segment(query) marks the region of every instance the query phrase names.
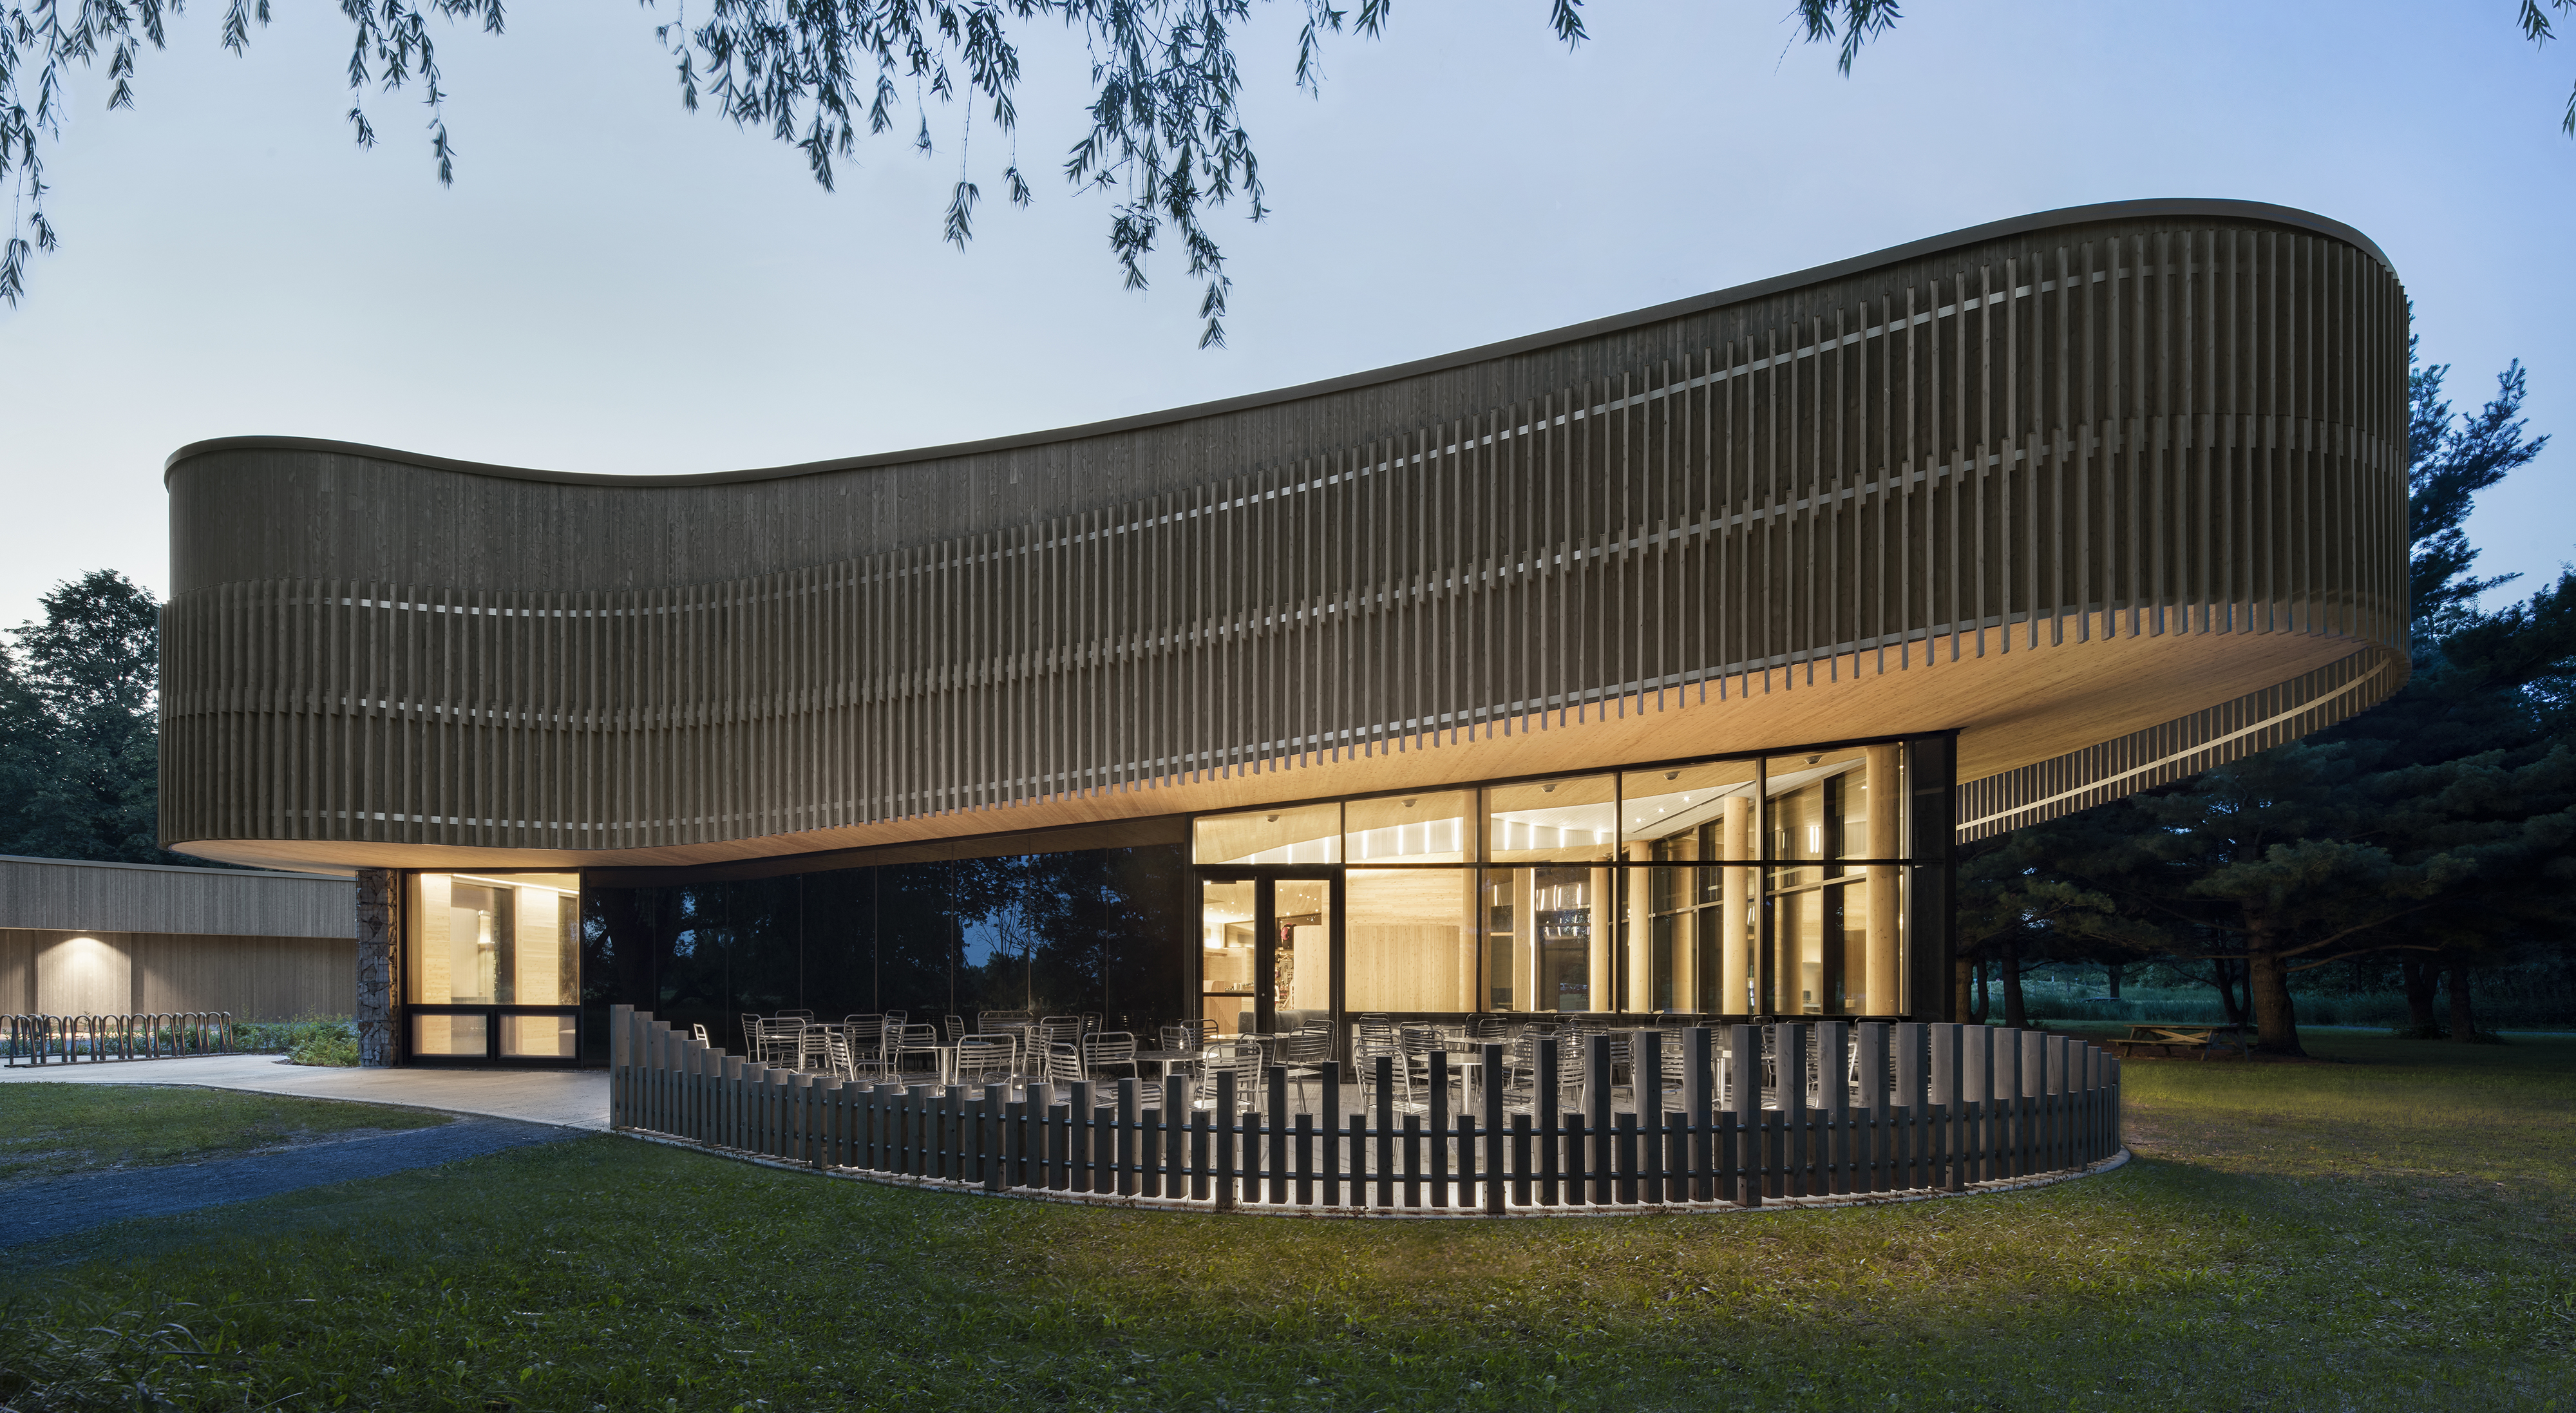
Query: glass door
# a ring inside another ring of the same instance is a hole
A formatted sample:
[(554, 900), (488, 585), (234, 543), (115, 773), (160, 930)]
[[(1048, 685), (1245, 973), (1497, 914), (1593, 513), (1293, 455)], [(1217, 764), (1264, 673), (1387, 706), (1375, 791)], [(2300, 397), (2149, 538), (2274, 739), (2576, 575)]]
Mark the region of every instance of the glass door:
[(1199, 1014), (1221, 1035), (1265, 1035), (1300, 1029), (1309, 1020), (1331, 1020), (1337, 1009), (1335, 941), (1340, 930), (1340, 879), (1329, 873), (1275, 874), (1201, 876), (1199, 881), (1201, 930)]

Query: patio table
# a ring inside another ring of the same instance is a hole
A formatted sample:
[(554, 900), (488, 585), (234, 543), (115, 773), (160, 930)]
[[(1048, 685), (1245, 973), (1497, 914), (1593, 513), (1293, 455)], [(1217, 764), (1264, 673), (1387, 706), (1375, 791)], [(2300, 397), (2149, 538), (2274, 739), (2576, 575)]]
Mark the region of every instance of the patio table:
[(2113, 1042), (2114, 1049), (2125, 1057), (2139, 1048), (2152, 1046), (2166, 1057), (2171, 1057), (2176, 1048), (2197, 1052), (2204, 1062), (2214, 1050), (2233, 1048), (2241, 1055), (2251, 1052), (2247, 1036), (2255, 1027), (2240, 1025), (2212, 1025), (2132, 1023), (2127, 1038)]

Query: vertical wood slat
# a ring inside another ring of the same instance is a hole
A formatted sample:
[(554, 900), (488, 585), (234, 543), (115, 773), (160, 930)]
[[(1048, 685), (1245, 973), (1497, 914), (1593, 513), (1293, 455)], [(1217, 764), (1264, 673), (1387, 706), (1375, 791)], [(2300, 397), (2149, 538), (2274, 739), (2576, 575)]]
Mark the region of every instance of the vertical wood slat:
[[(1517, 355), (1486, 394), (1431, 380), (1315, 396), (1253, 424), (1229, 413), (999, 452), (1002, 527), (901, 500), (935, 469), (888, 467), (657, 491), (684, 519), (653, 533), (683, 538), (757, 507), (783, 543), (840, 545), (764, 570), (740, 554), (508, 556), (506, 535), (457, 535), (491, 574), (446, 581), (392, 561), (373, 582), (318, 557), (181, 584), (167, 612), (166, 837), (592, 850), (677, 847), (956, 815), (1025, 801), (1427, 749), (1631, 710), (1683, 681), (1777, 692), (1859, 668), (1904, 672), (1992, 641), (2026, 648), (2143, 632), (2343, 635), (2355, 653), (2329, 671), (1962, 790), (1964, 817), (2005, 829), (2187, 773), (2347, 715), (2396, 688), (2404, 672), (2404, 290), (2369, 254), (2334, 236), (2238, 216), (2182, 214), (2011, 235)], [(279, 538), (226, 529), (303, 511), (311, 452), (223, 451), (295, 493), (276, 506), (173, 472), (177, 534), (225, 564)], [(578, 506), (644, 534), (630, 491), (464, 476), (457, 515), (496, 526), (559, 524)], [(349, 455), (343, 473), (387, 514), (426, 469)], [(707, 581), (602, 589), (664, 571)], [(510, 574), (583, 580), (511, 588)]]

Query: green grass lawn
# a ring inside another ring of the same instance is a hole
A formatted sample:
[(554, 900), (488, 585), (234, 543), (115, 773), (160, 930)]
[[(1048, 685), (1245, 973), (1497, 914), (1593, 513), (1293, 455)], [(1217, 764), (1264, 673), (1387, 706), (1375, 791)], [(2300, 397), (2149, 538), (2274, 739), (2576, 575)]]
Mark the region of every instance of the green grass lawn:
[(421, 1128), (450, 1121), (445, 1113), (206, 1089), (65, 1083), (12, 1083), (0, 1086), (0, 1185), (97, 1170), (154, 1166), (227, 1156), (361, 1131)]
[(1500, 1222), (1373, 1222), (1131, 1213), (890, 1189), (769, 1170), (610, 1137), (556, 1144), (184, 1218), (133, 1223), (7, 1256), (0, 1277), (16, 1298), (0, 1321), (1, 1405), (130, 1407), (109, 1384), (140, 1379), (182, 1406), (545, 1409), (1715, 1409), (1719, 1408), (2576, 1409), (2576, 1042), (2490, 1047), (2321, 1037), (2328, 1065), (2141, 1062), (2127, 1068), (2134, 1163), (2101, 1177), (2018, 1193), (1835, 1211)]

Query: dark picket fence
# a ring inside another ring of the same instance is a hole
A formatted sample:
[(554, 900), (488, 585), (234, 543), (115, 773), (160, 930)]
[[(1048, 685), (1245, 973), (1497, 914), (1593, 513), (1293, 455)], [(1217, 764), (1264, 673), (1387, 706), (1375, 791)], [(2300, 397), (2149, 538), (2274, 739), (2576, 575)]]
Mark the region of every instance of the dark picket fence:
[[(1265, 1107), (1240, 1107), (1232, 1074), (1217, 1074), (1210, 1108), (1194, 1108), (1192, 1079), (966, 1085), (872, 1082), (766, 1067), (675, 1031), (643, 1012), (614, 1008), (611, 1116), (615, 1128), (826, 1169), (1001, 1192), (1025, 1191), (1097, 1201), (1218, 1210), (1503, 1214), (1607, 1209), (1756, 1207), (1769, 1199), (1964, 1191), (1972, 1185), (2084, 1170), (2121, 1152), (2119, 1060), (2073, 1037), (1959, 1025), (1819, 1022), (1632, 1033), (1629, 1068), (1667, 1101), (1612, 1109), (1611, 1085), (1591, 1086), (1584, 1101), (1506, 1112), (1503, 1084), (1460, 1086), (1474, 1112), (1452, 1112), (1449, 1080), (1463, 1059), (1502, 1075), (1506, 1046), (1432, 1056), (1419, 1111), (1398, 1112), (1390, 1056), (1365, 1089), (1322, 1075), (1316, 1112), (1290, 1112), (1288, 1070), (1270, 1069)], [(1538, 1042), (1532, 1094), (1558, 1095), (1558, 1041)], [(1766, 1081), (1768, 1054), (1806, 1058), (1807, 1084)], [(1588, 1035), (1587, 1074), (1611, 1075), (1612, 1036)], [(1682, 1046), (1679, 1085), (1656, 1084), (1666, 1041)], [(1340, 1098), (1355, 1090), (1368, 1102), (1347, 1112)]]

